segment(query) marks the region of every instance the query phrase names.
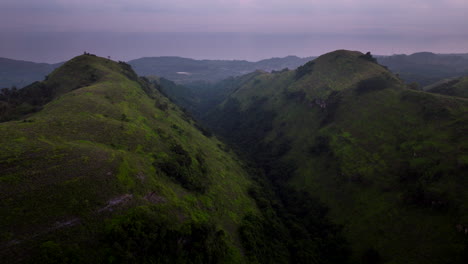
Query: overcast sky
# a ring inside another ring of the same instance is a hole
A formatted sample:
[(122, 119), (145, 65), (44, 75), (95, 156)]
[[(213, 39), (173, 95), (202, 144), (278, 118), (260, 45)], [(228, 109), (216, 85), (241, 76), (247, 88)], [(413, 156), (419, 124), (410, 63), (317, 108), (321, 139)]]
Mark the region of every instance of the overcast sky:
[(66, 60), (82, 50), (101, 52), (125, 60), (143, 56), (176, 55), (198, 58), (259, 59), (269, 57), (290, 55), (309, 56), (316, 55), (339, 48), (359, 50), (382, 54), (409, 53), (417, 51), (450, 52), (468, 52), (468, 0), (254, 0), (0, 0), (0, 57), (46, 61)]

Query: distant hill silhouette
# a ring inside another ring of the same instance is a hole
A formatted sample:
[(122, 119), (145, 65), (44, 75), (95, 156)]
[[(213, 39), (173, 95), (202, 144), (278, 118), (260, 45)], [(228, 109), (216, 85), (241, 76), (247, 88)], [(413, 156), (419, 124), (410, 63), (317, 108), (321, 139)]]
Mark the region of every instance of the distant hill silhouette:
[(151, 57), (132, 60), (128, 62), (135, 70), (141, 76), (155, 75), (163, 77), (182, 84), (197, 81), (206, 81), (210, 82), (223, 80), (229, 77), (240, 76), (258, 70), (270, 71), (281, 70), (285, 68), (294, 69), (313, 59), (313, 57), (301, 58), (294, 56), (289, 56), (282, 58), (275, 58), (267, 59), (255, 62), (251, 62), (243, 60), (196, 60), (187, 58), (175, 57)]
[(400, 76), (406, 83), (416, 82), (423, 86), (425, 86), (439, 81), (446, 78), (459, 77), (463, 75), (468, 75), (468, 54), (436, 54), (429, 52), (420, 52), (409, 55), (404, 55), (382, 56), (377, 57), (378, 62), (383, 65), (388, 67), (391, 71)]
[(47, 74), (49, 74), (53, 70), (64, 63), (51, 64), (43, 63), (37, 63), (26, 61), (16, 60), (4, 58), (0, 58), (0, 88), (9, 88), (15, 85), (17, 88), (21, 88), (35, 81), (43, 80)]

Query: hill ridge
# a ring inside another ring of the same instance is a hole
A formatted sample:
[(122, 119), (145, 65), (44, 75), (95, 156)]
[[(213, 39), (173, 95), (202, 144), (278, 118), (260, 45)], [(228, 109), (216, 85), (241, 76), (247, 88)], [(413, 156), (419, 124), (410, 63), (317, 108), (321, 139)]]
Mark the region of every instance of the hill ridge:
[[(186, 262), (198, 259), (201, 263), (232, 262), (238, 263), (245, 262), (237, 231), (246, 213), (258, 215), (258, 210), (247, 192), (253, 184), (244, 166), (233, 153), (228, 153), (216, 138), (203, 135), (194, 120), (160, 93), (160, 87), (138, 77), (127, 64), (89, 55), (82, 55), (75, 58), (52, 73), (42, 84), (56, 92), (37, 112), (21, 117), (19, 121), (0, 122), (0, 214), (7, 217), (0, 218), (0, 254), (6, 263), (34, 261), (67, 263), (71, 259), (79, 263), (96, 263), (112, 258), (122, 262), (142, 261), (146, 259), (162, 259)], [(179, 247), (166, 248), (164, 244), (175, 245), (181, 240), (190, 241)], [(155, 247), (145, 248), (146, 243), (152, 243)], [(149, 233), (141, 233), (138, 228), (144, 228)], [(130, 238), (134, 244), (127, 244)]]
[[(368, 54), (345, 51), (336, 51), (322, 56), (294, 71), (260, 74), (247, 82), (234, 84), (224, 99), (211, 112), (197, 116), (208, 126), (250, 155), (265, 171), (270, 181), (279, 189), (286, 186), (318, 196), (330, 209), (330, 217), (338, 224), (344, 225), (345, 234), (353, 251), (353, 260), (358, 262), (370, 255), (382, 261), (398, 263), (438, 263), (446, 261), (456, 263), (464, 263), (463, 251), (466, 246), (461, 233), (454, 227), (458, 224), (466, 226), (466, 192), (462, 191), (468, 184), (463, 172), (467, 165), (466, 152), (468, 148), (466, 135), (468, 106), (465, 98), (449, 97), (410, 89), (395, 75), (379, 64)], [(419, 229), (411, 228), (417, 225)]]

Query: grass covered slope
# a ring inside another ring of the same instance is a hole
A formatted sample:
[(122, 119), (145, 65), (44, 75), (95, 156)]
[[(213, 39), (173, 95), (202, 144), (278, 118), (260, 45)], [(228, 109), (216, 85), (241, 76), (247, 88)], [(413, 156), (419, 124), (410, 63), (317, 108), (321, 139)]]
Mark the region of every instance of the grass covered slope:
[(430, 85), (424, 88), (427, 92), (452, 96), (462, 97), (464, 98), (468, 98), (468, 76), (465, 77), (464, 77), (453, 79), (449, 79), (438, 82), (432, 85)]
[(87, 263), (109, 262), (116, 263), (138, 262), (143, 263), (223, 263), (244, 262), (236, 230), (246, 213), (257, 214), (256, 206), (246, 193), (251, 184), (246, 173), (234, 155), (223, 150), (223, 144), (214, 138), (207, 138), (194, 126), (194, 122), (158, 91), (156, 87), (137, 77), (128, 65), (89, 55), (83, 55), (73, 59), (51, 74), (46, 82), (37, 84), (54, 93), (42, 110), (17, 121), (0, 122), (0, 255), (5, 262), (41, 261), (48, 263), (82, 262)]
[(341, 50), (324, 55), (295, 70), (272, 74), (264, 73), (241, 85), (205, 119), (206, 124), (250, 154), (265, 171), (272, 182), (279, 189), (289, 186), (319, 197), (330, 209), (331, 217), (335, 223), (343, 225), (346, 237), (351, 244), (355, 261), (365, 263), (464, 263), (467, 259), (467, 237), (464, 230), (468, 226), (467, 159), (468, 139), (466, 135), (468, 102), (463, 98), (450, 97), (408, 89), (398, 78), (381, 66), (368, 54)]

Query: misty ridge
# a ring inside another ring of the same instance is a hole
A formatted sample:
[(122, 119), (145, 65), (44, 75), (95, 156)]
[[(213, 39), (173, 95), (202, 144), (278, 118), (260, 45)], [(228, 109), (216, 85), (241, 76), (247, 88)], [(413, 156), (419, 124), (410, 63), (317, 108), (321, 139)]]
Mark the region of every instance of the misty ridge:
[[(187, 84), (201, 82), (213, 83), (228, 78), (242, 75), (259, 70), (271, 72), (286, 69), (294, 69), (314, 59), (314, 57), (301, 58), (294, 56), (266, 59), (255, 62), (240, 60), (198, 60), (186, 58), (165, 56), (167, 57), (146, 57), (127, 61), (140, 76), (147, 76), (154, 75), (166, 78), (180, 84)], [(395, 73), (408, 83), (417, 83), (421, 86), (426, 86), (445, 79), (454, 78), (468, 74), (468, 54), (436, 54), (428, 52), (421, 52), (409, 55), (376, 56), (378, 61)], [(8, 88), (13, 87), (21, 88), (33, 82), (38, 81), (58, 67), (64, 62), (53, 64), (31, 62), (0, 58), (0, 87)]]
[(468, 264), (468, 39), (464, 31), (468, 26), (466, 1), (451, 0), (388, 2), (366, 0), (288, 1), (246, 0), (109, 1), (97, 0), (63, 1), (0, 1), (0, 136), (0, 263), (63, 263), (294, 264)]

